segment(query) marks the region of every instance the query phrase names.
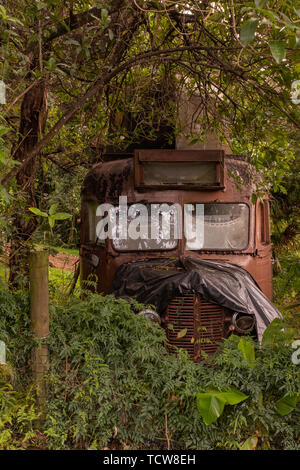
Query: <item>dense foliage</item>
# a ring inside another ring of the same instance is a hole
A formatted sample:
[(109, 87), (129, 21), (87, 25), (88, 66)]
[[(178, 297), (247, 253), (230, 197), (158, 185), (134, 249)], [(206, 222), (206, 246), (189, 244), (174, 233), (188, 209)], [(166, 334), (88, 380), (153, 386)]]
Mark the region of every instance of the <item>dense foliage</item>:
[[(255, 345), (255, 361), (250, 363), (238, 345), (239, 338), (233, 337), (225, 342), (217, 354), (206, 363), (195, 364), (182, 352), (176, 356), (168, 353), (165, 348), (166, 338), (162, 328), (133, 313), (141, 307), (109, 296), (89, 295), (85, 300), (73, 298), (63, 304), (51, 306), (51, 334), (49, 339), (51, 359), (48, 381), (48, 393), (46, 409), (46, 420), (38, 432), (32, 433), (32, 420), (38, 417), (24, 397), (23, 417), (19, 423), (13, 410), (10, 419), (0, 423), (0, 447), (7, 448), (15, 444), (4, 438), (13, 429), (14, 439), (19, 438), (19, 446), (61, 449), (80, 448), (109, 448), (237, 449), (252, 441), (252, 448), (267, 449), (300, 449), (300, 405), (284, 416), (279, 416), (275, 402), (284, 396), (298, 396), (300, 389), (299, 367), (291, 362), (292, 348), (281, 341), (261, 347)], [(0, 339), (6, 340), (15, 390), (26, 389), (24, 381), (32, 344), (28, 326), (28, 304), (26, 296), (0, 291)], [(233, 387), (249, 397), (237, 405), (225, 406), (223, 414), (212, 424), (206, 426), (197, 408), (196, 394), (211, 389), (223, 392), (229, 391)], [(7, 401), (8, 391), (1, 385), (0, 390), (1, 403), (8, 414), (11, 406)]]
[[(132, 151), (135, 146), (172, 147), (178, 133), (185, 133), (187, 146), (205, 140), (206, 133), (214, 132), (221, 141), (230, 141), (233, 153), (243, 153), (265, 175), (257, 197), (267, 188), (272, 193), (273, 242), (278, 256), (285, 246), (296, 249), (299, 220), (297, 147), (299, 143), (299, 11), (292, 0), (219, 1), (101, 0), (2, 0), (0, 7), (0, 236), (1, 273), (9, 253), (9, 283), (11, 288), (25, 286), (28, 249), (36, 243), (74, 247), (77, 242), (81, 184), (87, 169), (100, 160), (104, 150)], [(30, 329), (28, 297), (26, 291), (13, 293), (0, 287), (0, 340), (7, 344), (8, 364), (0, 366), (0, 449), (36, 448), (66, 449), (141, 448), (204, 449), (300, 449), (299, 367), (291, 362), (291, 338), (284, 337), (279, 324), (275, 340), (261, 346), (232, 337), (224, 342), (217, 354), (204, 363), (194, 364), (184, 352), (174, 355), (167, 353), (165, 333), (160, 327), (135, 314), (142, 306), (97, 295), (66, 299), (60, 290), (61, 279), (52, 273), (50, 285), (51, 304), (50, 367), (47, 379), (48, 393), (45, 409), (38, 409), (31, 383), (31, 352), (35, 344)], [(298, 328), (299, 267), (293, 254), (285, 256), (275, 282), (278, 301), (291, 325)], [(180, 96), (197, 97), (198, 103), (189, 132), (183, 130), (179, 118)], [(206, 403), (220, 404), (218, 411), (209, 412)], [(279, 414), (279, 403), (289, 410)]]
[[(265, 171), (265, 179), (259, 194), (269, 185), (274, 191), (285, 190), (285, 175), (292, 167), (295, 155), (295, 136), (299, 128), (299, 11), (292, 0), (242, 1), (223, 0), (219, 2), (140, 0), (42, 0), (2, 0), (0, 7), (0, 163), (0, 224), (10, 245), (10, 286), (18, 286), (20, 271), (25, 276), (26, 256), (38, 228), (38, 220), (27, 208), (36, 207), (47, 212), (53, 202), (61, 202), (59, 211), (71, 213), (73, 217), (61, 223), (62, 230), (57, 239), (73, 242), (76, 238), (76, 219), (78, 215), (78, 199), (71, 189), (79, 181), (75, 173), (72, 179), (69, 174), (98, 162), (104, 149), (129, 150), (138, 145), (162, 147), (172, 145), (178, 132), (183, 131), (189, 143), (205, 140), (206, 132), (215, 132), (220, 139), (230, 141), (234, 152), (247, 154), (256, 167)], [(180, 94), (196, 97), (199, 101), (192, 118), (198, 125), (197, 133), (190, 128), (183, 130), (178, 114)], [(58, 194), (50, 194), (54, 189), (69, 187), (64, 201)], [(65, 186), (56, 180), (58, 170), (65, 173), (68, 182)]]

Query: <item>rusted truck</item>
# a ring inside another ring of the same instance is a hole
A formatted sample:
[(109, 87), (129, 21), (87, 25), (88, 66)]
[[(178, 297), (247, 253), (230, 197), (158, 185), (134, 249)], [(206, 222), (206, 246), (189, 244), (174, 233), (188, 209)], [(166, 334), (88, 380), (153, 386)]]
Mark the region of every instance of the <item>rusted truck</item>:
[[(280, 314), (272, 303), (272, 273), (270, 235), (269, 201), (267, 197), (262, 201), (253, 199), (256, 175), (244, 156), (227, 154), (222, 149), (200, 150), (151, 149), (137, 149), (131, 154), (106, 154), (100, 163), (94, 166), (85, 178), (82, 189), (81, 230), (81, 277), (83, 281), (89, 279), (95, 282), (97, 292), (125, 297), (132, 297), (145, 304), (150, 304), (166, 331), (168, 342), (174, 346), (186, 349), (194, 360), (200, 360), (206, 354), (214, 353), (222, 339), (232, 334), (250, 334), (260, 339), (266, 326)], [(97, 208), (100, 204), (106, 203), (118, 208), (120, 196), (127, 197), (128, 205), (176, 204), (181, 207), (189, 205), (193, 219), (193, 207), (200, 203), (203, 207), (204, 235), (201, 244), (192, 246), (187, 239), (186, 233), (179, 239), (122, 240), (111, 238), (97, 239), (96, 229), (98, 221)]]

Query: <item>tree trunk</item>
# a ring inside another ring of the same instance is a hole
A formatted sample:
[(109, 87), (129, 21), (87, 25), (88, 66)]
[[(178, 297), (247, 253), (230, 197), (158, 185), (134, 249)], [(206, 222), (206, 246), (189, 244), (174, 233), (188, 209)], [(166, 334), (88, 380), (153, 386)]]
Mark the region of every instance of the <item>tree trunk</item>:
[[(35, 157), (19, 172), (16, 179), (18, 190), (21, 196), (21, 205), (17, 205), (13, 221), (13, 233), (11, 242), (9, 262), (10, 270), (9, 283), (11, 287), (16, 287), (28, 282), (28, 260), (29, 250), (27, 243), (31, 237), (37, 226), (37, 219), (32, 217), (29, 221), (26, 216), (29, 216), (28, 207), (36, 206), (35, 195), (35, 181), (37, 162), (37, 157)], [(46, 79), (40, 81), (24, 95), (23, 101), (21, 107), (21, 114), (19, 132), (19, 139), (18, 143), (12, 152), (13, 158), (19, 162), (23, 162), (28, 154), (34, 147), (42, 134), (46, 120), (47, 104), (47, 86)]]

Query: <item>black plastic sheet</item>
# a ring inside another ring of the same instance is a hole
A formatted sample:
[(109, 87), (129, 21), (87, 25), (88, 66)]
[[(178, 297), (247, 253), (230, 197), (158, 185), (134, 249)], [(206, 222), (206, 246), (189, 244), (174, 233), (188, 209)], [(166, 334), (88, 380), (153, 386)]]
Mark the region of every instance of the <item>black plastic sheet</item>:
[(262, 292), (253, 278), (246, 270), (231, 263), (196, 259), (191, 257), (181, 257), (177, 259), (149, 259), (123, 264), (116, 273), (111, 288), (110, 293), (117, 297), (134, 298), (141, 303), (154, 305), (159, 315), (163, 314), (170, 301), (177, 296), (193, 293), (202, 295), (205, 299), (229, 309), (234, 312), (255, 315), (258, 337), (260, 341), (264, 331), (274, 318), (281, 318), (281, 314)]

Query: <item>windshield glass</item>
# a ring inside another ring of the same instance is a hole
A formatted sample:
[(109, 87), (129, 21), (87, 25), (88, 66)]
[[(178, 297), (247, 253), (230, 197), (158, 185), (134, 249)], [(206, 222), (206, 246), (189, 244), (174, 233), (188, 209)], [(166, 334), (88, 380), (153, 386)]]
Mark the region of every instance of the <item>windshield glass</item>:
[[(113, 248), (119, 251), (138, 251), (161, 250), (172, 250), (176, 248), (180, 237), (181, 217), (181, 209), (179, 205), (175, 204), (132, 204), (128, 206), (128, 212), (121, 214), (119, 206), (111, 207), (108, 214), (107, 210), (99, 216), (95, 205), (90, 204), (89, 226), (90, 238), (94, 237), (94, 242), (98, 245), (104, 245), (103, 236), (101, 236), (101, 228), (112, 241)], [(110, 222), (111, 232), (107, 231), (107, 223)], [(125, 223), (125, 232), (124, 229), (124, 221)]]
[[(176, 248), (178, 244), (178, 228), (181, 221), (181, 212), (177, 205), (161, 204), (148, 204), (144, 205), (138, 204), (129, 205), (127, 220), (128, 226), (128, 235), (127, 239), (123, 239), (119, 238), (118, 227), (116, 231), (116, 238), (113, 238), (112, 243), (114, 248), (119, 251), (139, 251), (162, 250), (172, 250)], [(118, 218), (118, 207), (116, 213)]]
[(178, 245), (178, 241), (182, 236), (182, 221), (184, 220), (185, 247), (189, 250), (242, 250), (246, 248), (249, 242), (249, 207), (243, 203), (222, 203), (190, 204), (184, 205), (184, 212), (179, 204), (132, 204), (126, 207), (125, 213), (121, 206), (113, 206), (109, 204), (99, 213), (95, 202), (91, 202), (88, 206), (89, 234), (89, 241), (100, 246), (105, 246), (105, 238), (111, 239), (113, 247), (119, 251), (133, 251), (174, 250)]
[(188, 162), (188, 164), (185, 162), (145, 162), (143, 166), (144, 168), (144, 184), (149, 186), (154, 185), (169, 185), (173, 184), (180, 185), (189, 185), (214, 184), (216, 181), (216, 166), (215, 162)]
[[(215, 203), (211, 204), (204, 204), (204, 237), (197, 246), (190, 241), (186, 241), (186, 249), (219, 250), (242, 250), (247, 247), (249, 240), (249, 208), (246, 204), (240, 203)], [(196, 205), (195, 204), (192, 213), (193, 220), (192, 229), (195, 230)], [(186, 238), (192, 238), (187, 233)]]

